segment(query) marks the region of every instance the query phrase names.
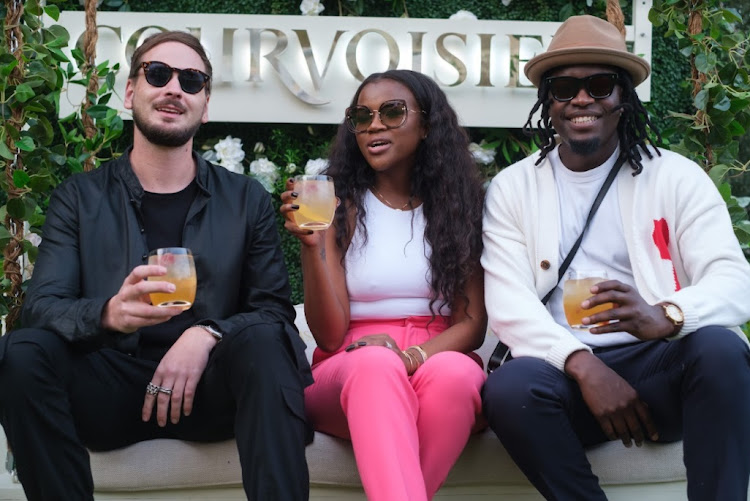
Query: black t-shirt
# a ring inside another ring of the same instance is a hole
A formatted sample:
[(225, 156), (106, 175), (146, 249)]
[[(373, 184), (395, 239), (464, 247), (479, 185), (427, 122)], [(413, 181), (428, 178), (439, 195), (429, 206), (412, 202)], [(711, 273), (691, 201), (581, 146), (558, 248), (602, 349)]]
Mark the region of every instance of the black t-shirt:
[[(141, 210), (147, 243), (150, 250), (167, 247), (183, 247), (183, 230), (189, 209), (198, 191), (197, 183), (195, 179), (184, 189), (175, 193), (157, 193), (145, 192), (142, 199)], [(195, 324), (197, 320), (191, 308), (164, 323), (146, 327), (140, 328), (140, 351), (139, 356), (154, 360), (160, 360), (169, 348), (187, 328)]]

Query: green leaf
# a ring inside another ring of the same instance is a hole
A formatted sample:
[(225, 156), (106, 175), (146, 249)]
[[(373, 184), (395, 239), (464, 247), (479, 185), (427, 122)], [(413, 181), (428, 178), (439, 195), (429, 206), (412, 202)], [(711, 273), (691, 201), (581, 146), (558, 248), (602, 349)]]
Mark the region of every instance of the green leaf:
[[(28, 183), (28, 187), (35, 193), (45, 193), (53, 187), (54, 183), (52, 176), (48, 174), (38, 175), (31, 175)], [(58, 165), (64, 165), (65, 159), (63, 156), (63, 163)]]
[(649, 20), (653, 26), (658, 27), (663, 25), (663, 18), (658, 11), (653, 8), (649, 9), (648, 18)]
[(711, 168), (708, 172), (709, 176), (717, 187), (720, 187), (726, 175), (730, 170), (730, 166), (722, 164), (717, 164)]
[(16, 188), (24, 188), (30, 180), (30, 176), (25, 172), (21, 170), (13, 170), (13, 183)]
[(7, 201), (7, 211), (11, 218), (13, 218), (17, 220), (21, 220), (25, 219), (26, 211), (26, 207), (22, 199), (18, 198), (14, 198)]
[(34, 91), (30, 85), (26, 83), (21, 83), (16, 87), (15, 92), (15, 98), (20, 102), (25, 102), (34, 97), (35, 95)]
[(60, 14), (60, 10), (58, 6), (54, 5), (49, 5), (44, 7), (44, 10), (47, 15), (52, 18), (56, 21), (58, 21)]
[(12, 161), (15, 157), (15, 156), (8, 148), (4, 141), (0, 141), (0, 157), (7, 159)]
[(53, 129), (49, 121), (46, 116), (40, 116), (36, 121), (36, 123), (30, 127), (29, 132), (32, 137), (36, 138), (37, 142), (43, 146), (48, 146), (52, 142), (54, 135)]
[(83, 172), (83, 166), (81, 162), (77, 159), (68, 157), (70, 158), (67, 159), (67, 164), (70, 169), (73, 173)]
[(730, 107), (730, 112), (734, 113), (748, 109), (750, 106), (750, 100), (744, 99), (738, 99), (734, 98)]
[(572, 4), (573, 3), (567, 3), (560, 9), (559, 14), (559, 19), (561, 20), (565, 20), (571, 16), (574, 15), (574, 8)]
[(725, 95), (717, 102), (712, 105), (712, 108), (721, 111), (726, 111), (730, 109), (731, 103), (730, 99)]
[(10, 240), (11, 236), (7, 229), (4, 225), (0, 225), (0, 247), (5, 248)]
[(85, 112), (90, 116), (95, 119), (102, 119), (107, 117), (107, 114), (111, 108), (105, 105), (96, 105), (89, 107)]
[(696, 95), (693, 101), (695, 107), (700, 110), (705, 110), (708, 101), (709, 95), (707, 89), (701, 89)]
[(735, 234), (737, 237), (740, 243), (745, 245), (750, 244), (750, 221), (745, 220), (739, 222), (734, 225)]
[(724, 20), (731, 23), (737, 22), (741, 22), (742, 20), (740, 16), (736, 13), (730, 10), (726, 9), (721, 10)]
[(60, 62), (68, 62), (69, 60), (68, 58), (60, 49), (56, 48), (49, 48), (50, 53), (53, 55), (54, 59)]
[(734, 120), (727, 126), (729, 134), (736, 137), (744, 135), (746, 130), (737, 120)]
[(33, 140), (30, 136), (25, 136), (15, 142), (16, 147), (23, 151), (29, 152), (35, 150), (35, 145)]
[(719, 184), (718, 189), (724, 200), (728, 200), (731, 196), (731, 187), (729, 183), (727, 182), (726, 182)]

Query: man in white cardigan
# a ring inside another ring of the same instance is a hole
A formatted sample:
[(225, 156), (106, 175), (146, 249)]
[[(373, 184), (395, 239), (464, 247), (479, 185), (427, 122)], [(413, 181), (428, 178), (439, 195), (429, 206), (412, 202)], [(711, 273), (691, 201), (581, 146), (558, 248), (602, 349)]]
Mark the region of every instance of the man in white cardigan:
[[(537, 123), (541, 151), (503, 170), (492, 182), (487, 193), (483, 261), (490, 328), (510, 350), (509, 360), (492, 372), (483, 391), (485, 410), (490, 426), (528, 478), (546, 499), (606, 499), (585, 456), (584, 447), (610, 440), (621, 440), (626, 447), (646, 441), (683, 441), (690, 500), (747, 499), (750, 459), (750, 352), (738, 326), (750, 319), (750, 268), (736, 240), (726, 206), (710, 179), (699, 166), (680, 155), (653, 147), (648, 137), (660, 140), (634, 90), (650, 73), (648, 62), (626, 51), (624, 39), (613, 25), (592, 16), (576, 16), (563, 23), (546, 51), (525, 64), (526, 75), (539, 89), (539, 98), (525, 127), (532, 128), (532, 117), (539, 109), (542, 117)], [(563, 261), (582, 232), (584, 236), (568, 270), (603, 270), (607, 277), (593, 286), (579, 306), (585, 310), (608, 303), (614, 307), (597, 313), (589, 311), (576, 329), (569, 326), (563, 307), (563, 279), (557, 280)], [(592, 205), (611, 170), (622, 163), (587, 229), (583, 230)], [(540, 300), (552, 290), (549, 302)]]

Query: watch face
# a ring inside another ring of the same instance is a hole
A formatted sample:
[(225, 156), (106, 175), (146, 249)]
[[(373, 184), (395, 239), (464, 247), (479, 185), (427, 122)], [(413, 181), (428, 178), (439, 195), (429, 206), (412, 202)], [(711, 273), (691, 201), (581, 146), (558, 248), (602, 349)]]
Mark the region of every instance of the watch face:
[(667, 316), (675, 322), (682, 322), (684, 319), (682, 312), (677, 306), (673, 304), (668, 304), (666, 310)]

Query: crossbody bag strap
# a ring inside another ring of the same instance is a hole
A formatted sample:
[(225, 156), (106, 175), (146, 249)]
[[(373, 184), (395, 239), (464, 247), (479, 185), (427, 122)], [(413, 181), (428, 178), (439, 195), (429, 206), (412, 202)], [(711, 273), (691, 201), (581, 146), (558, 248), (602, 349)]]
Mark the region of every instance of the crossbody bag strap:
[(568, 268), (577, 252), (584, 237), (586, 231), (590, 224), (602, 201), (613, 182), (618, 172), (625, 160), (625, 156), (621, 154), (609, 172), (592, 205), (583, 228), (580, 234), (561, 265), (558, 272), (558, 279), (554, 287), (546, 294), (542, 300), (542, 305), (548, 302)]
[[(621, 154), (609, 172), (592, 205), (583, 228), (579, 236), (563, 261), (558, 272), (558, 279), (555, 285), (541, 300), (542, 304), (546, 305), (553, 294), (572, 261), (579, 248), (587, 229), (607, 192), (612, 184), (619, 170), (625, 161), (625, 156)], [(505, 362), (510, 353), (509, 347), (500, 341), (494, 350), (488, 362), (487, 367), (488, 374), (496, 368)]]

